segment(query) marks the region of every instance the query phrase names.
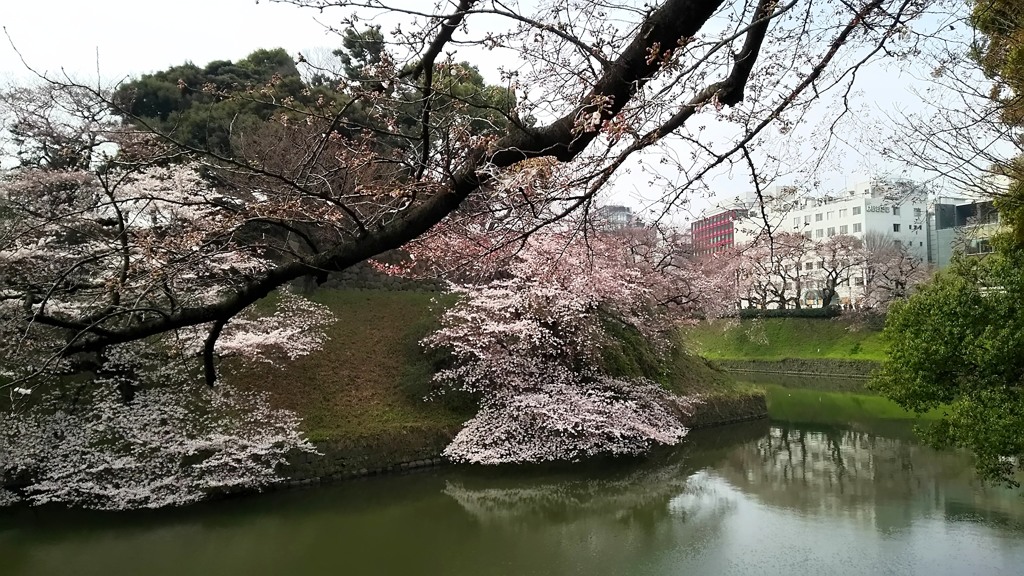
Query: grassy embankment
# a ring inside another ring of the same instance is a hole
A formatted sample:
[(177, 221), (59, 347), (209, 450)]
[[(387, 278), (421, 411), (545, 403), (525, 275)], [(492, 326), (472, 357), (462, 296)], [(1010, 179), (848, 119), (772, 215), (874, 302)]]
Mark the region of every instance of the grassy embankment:
[[(397, 291), (355, 291), (334, 290), (317, 292), (311, 298), (331, 308), (338, 321), (327, 330), (330, 339), (322, 350), (278, 368), (256, 367), (227, 376), (240, 379), (269, 392), (274, 404), (294, 410), (302, 416), (306, 434), (314, 441), (327, 442), (346, 458), (376, 463), (421, 457), (424, 451), (438, 452), (473, 413), (474, 405), (468, 398), (449, 395), (429, 401), (423, 400), (430, 390), (430, 377), (441, 359), (424, 353), (417, 341), (436, 327), (440, 307), (432, 302), (435, 294)], [(623, 375), (646, 375), (659, 381), (668, 389), (682, 393), (700, 393), (713, 399), (749, 395), (750, 388), (739, 384), (701, 359), (674, 353), (667, 363), (659, 363), (655, 354), (635, 335), (622, 331), (616, 335), (622, 344), (607, 352), (604, 359), (612, 370)]]
[[(793, 367), (791, 360), (816, 362), (819, 368), (826, 370), (840, 362), (864, 362), (875, 366), (886, 359), (886, 348), (879, 323), (869, 324), (842, 318), (830, 319), (796, 318), (767, 318), (759, 320), (721, 321), (701, 324), (686, 331), (685, 335), (693, 351), (724, 365), (739, 364), (750, 361), (770, 370), (772, 365)], [(761, 386), (765, 391), (771, 417), (776, 420), (828, 424), (870, 421), (911, 420), (919, 417), (865, 388), (866, 380), (835, 377), (735, 373), (736, 377), (752, 386)], [(943, 412), (940, 408), (919, 416), (926, 420), (936, 419)]]
[(797, 318), (767, 318), (758, 320), (718, 321), (703, 323), (686, 331), (686, 335), (696, 352), (712, 360), (761, 360), (774, 361), (788, 359), (822, 359), (882, 361), (886, 358), (885, 346), (881, 337), (881, 326), (841, 318), (829, 319)]
[(343, 452), (372, 454), (383, 461), (403, 458), (412, 447), (441, 447), (471, 414), (471, 408), (451, 399), (425, 402), (433, 367), (430, 358), (419, 349), (418, 340), (430, 331), (436, 320), (431, 294), (414, 292), (391, 292), (324, 290), (310, 297), (329, 307), (338, 320), (326, 330), (329, 339), (321, 350), (278, 368), (257, 366), (231, 375), (268, 392), (275, 405), (293, 410), (301, 416), (306, 434), (313, 441), (326, 442)]

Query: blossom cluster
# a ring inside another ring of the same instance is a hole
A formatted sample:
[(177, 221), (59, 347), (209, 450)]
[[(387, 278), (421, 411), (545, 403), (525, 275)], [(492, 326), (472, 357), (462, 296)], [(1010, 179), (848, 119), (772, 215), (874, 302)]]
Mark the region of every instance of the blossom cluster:
[(335, 319), (328, 307), (283, 289), (278, 293), (275, 312), (268, 314), (252, 314), (248, 316), (237, 317), (228, 323), (216, 344), (216, 351), (221, 356), (240, 356), (246, 360), (275, 364), (278, 359), (283, 357), (294, 360), (320, 349), (328, 337), (322, 328)]
[(563, 460), (573, 461), (600, 454), (631, 455), (643, 453), (655, 444), (676, 445), (688, 432), (673, 407), (689, 407), (697, 403), (697, 398), (677, 400), (654, 383), (642, 380), (630, 381), (601, 377), (588, 381), (579, 375), (550, 365), (544, 383), (525, 390), (505, 390), (487, 395), (477, 415), (467, 422), (444, 452), (445, 456), (455, 461), (485, 464)]
[(226, 387), (189, 389), (174, 385), (140, 390), (126, 403), (112, 385), (83, 390), (78, 403), (70, 403), (59, 394), (48, 395), (34, 410), (22, 413), (0, 412), (0, 480), (21, 486), (17, 492), (0, 492), (0, 506), (14, 503), (20, 496), (32, 504), (59, 503), (101, 509), (151, 508), (188, 504), (218, 493), (257, 489), (278, 480), (278, 471), (292, 451), (315, 451), (299, 432), (296, 414), (271, 407), (263, 395)]
[(449, 352), (454, 365), (436, 372), (434, 380), (441, 391), (454, 389), (470, 392), (481, 398), (480, 412), (466, 424), (444, 453), (451, 460), (487, 464), (579, 459), (600, 454), (638, 454), (657, 444), (675, 444), (687, 434), (679, 416), (699, 400), (677, 398), (646, 379), (615, 379), (601, 372), (600, 352), (611, 340), (604, 327), (609, 316), (630, 325), (666, 350), (673, 318), (659, 300), (670, 283), (664, 270), (656, 270), (630, 236), (606, 234), (581, 239), (570, 234), (542, 233), (534, 235), (498, 268), (477, 282), (452, 285), (460, 298), (441, 315), (441, 327), (421, 341), (425, 346)]

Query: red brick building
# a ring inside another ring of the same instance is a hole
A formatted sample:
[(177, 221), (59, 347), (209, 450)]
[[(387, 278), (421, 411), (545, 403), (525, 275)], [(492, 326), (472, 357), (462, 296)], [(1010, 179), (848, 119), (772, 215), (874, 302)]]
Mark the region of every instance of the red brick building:
[(694, 254), (699, 255), (708, 254), (722, 251), (734, 245), (735, 241), (735, 222), (745, 211), (733, 209), (719, 212), (699, 219), (691, 224), (691, 232)]

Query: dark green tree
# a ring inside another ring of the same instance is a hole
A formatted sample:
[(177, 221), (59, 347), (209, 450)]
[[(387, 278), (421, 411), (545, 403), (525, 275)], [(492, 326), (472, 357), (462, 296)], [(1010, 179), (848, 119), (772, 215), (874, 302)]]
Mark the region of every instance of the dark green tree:
[[(991, 83), (990, 98), (998, 104), (999, 116), (1003, 123), (1018, 128), (1024, 127), (1024, 0), (976, 0), (972, 6), (971, 22), (979, 34), (973, 49), (973, 56)], [(1009, 177), (1010, 187), (996, 198), (1003, 220), (1008, 226), (1008, 233), (1002, 241), (1012, 243), (1019, 247), (1024, 247), (1024, 158), (1020, 156), (995, 167), (995, 171)]]
[[(979, 473), (986, 479), (1018, 485), (1014, 477), (1024, 455), (1024, 303), (1020, 296), (1024, 290), (1024, 163), (1019, 156), (993, 167), (994, 172), (1008, 177), (1009, 186), (994, 196), (1003, 227), (993, 240), (997, 253), (984, 258), (961, 256), (905, 302), (895, 303), (888, 314), (884, 334), (889, 343), (889, 357), (871, 385), (907, 409), (922, 412), (942, 406), (944, 416), (921, 433), (936, 446), (969, 448), (976, 454)], [(1024, 125), (1024, 1), (1020, 0), (977, 0), (972, 7), (971, 22), (979, 35), (970, 55), (992, 83), (988, 97), (993, 105), (995, 121), (1015, 130)]]
[(201, 68), (190, 62), (145, 76), (120, 86), (113, 96), (119, 112), (131, 120), (140, 121), (186, 145), (224, 155), (232, 155), (231, 135), (235, 129), (269, 120), (279, 109), (280, 102), (290, 98), (311, 101), (311, 97), (292, 59), (283, 49), (258, 49), (237, 62), (222, 60), (214, 61)]
[(943, 407), (943, 417), (931, 426), (920, 428), (923, 436), (938, 447), (965, 447), (976, 453), (978, 470), (985, 479), (1014, 483), (1013, 474), (1024, 454), (1024, 301), (1019, 297), (1024, 291), (1024, 259), (1019, 251), (999, 253), (986, 258), (960, 257), (908, 300), (894, 303), (888, 314), (884, 335), (889, 344), (889, 357), (871, 383), (873, 387), (907, 409), (922, 412)]

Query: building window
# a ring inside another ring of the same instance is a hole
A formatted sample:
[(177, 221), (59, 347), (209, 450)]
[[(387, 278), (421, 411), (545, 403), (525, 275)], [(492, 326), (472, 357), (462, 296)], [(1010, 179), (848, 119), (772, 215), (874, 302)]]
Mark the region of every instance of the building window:
[(840, 234), (848, 234), (849, 229), (848, 225), (843, 225), (839, 226)]
[(822, 229), (817, 229), (815, 232), (815, 237), (818, 238), (823, 238), (824, 236), (824, 230)]
[(815, 221), (818, 222), (822, 221), (823, 219), (823, 214), (821, 213), (816, 213), (815, 216)]
[(900, 214), (899, 210), (901, 209), (897, 206), (893, 206), (892, 213), (895, 216), (899, 216)]
[(805, 270), (812, 270), (813, 268), (813, 263), (809, 262), (805, 264)]
[(856, 233), (860, 233), (862, 230), (862, 226), (860, 223), (857, 223), (853, 224), (853, 232)]
[(859, 277), (854, 277), (854, 285), (859, 286), (863, 286), (864, 280), (863, 282), (863, 278), (858, 276)]
[(835, 227), (830, 227), (827, 229), (827, 233), (829, 237), (831, 237), (835, 235)]
[(832, 220), (834, 216), (834, 211), (828, 211), (826, 215), (826, 219), (828, 220)]
[(844, 218), (848, 216), (848, 210), (846, 209), (840, 209), (839, 212), (839, 216), (840, 218)]
[(965, 247), (964, 252), (969, 255), (990, 253), (994, 250), (988, 240), (988, 239), (983, 238), (979, 239), (970, 240)]
[(895, 240), (893, 241), (895, 249), (901, 249), (902, 247), (902, 242), (899, 240)]
[(893, 232), (900, 232), (900, 224), (898, 223), (894, 223), (893, 226)]
[(914, 217), (916, 218), (920, 218), (921, 216), (922, 211), (921, 208), (914, 208)]
[(852, 209), (852, 213), (853, 215), (857, 215), (861, 214), (861, 207), (853, 207)]
[(808, 231), (804, 233), (804, 236), (808, 239), (812, 239), (812, 233), (809, 231)]
[(793, 220), (794, 227), (799, 227), (800, 223), (800, 219), (799, 217), (795, 217)]
[(809, 215), (805, 215), (803, 219), (805, 225), (808, 224), (810, 224), (811, 220), (811, 216)]

